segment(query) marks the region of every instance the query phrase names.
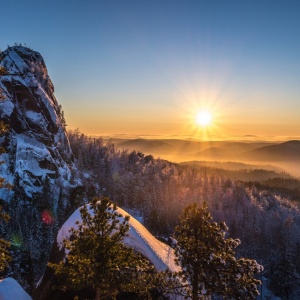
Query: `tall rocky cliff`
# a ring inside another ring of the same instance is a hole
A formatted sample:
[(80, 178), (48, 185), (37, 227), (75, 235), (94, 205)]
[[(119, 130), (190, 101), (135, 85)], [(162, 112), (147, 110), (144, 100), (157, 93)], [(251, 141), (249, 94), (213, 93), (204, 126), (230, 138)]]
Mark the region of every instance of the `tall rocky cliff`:
[(34, 192), (41, 186), (41, 180), (47, 176), (52, 179), (59, 180), (61, 184), (66, 185), (70, 182), (71, 176), (71, 172), (74, 167), (72, 161), (72, 155), (65, 131), (63, 115), (61, 109), (54, 95), (54, 88), (52, 82), (49, 77), (43, 58), (39, 53), (23, 47), (15, 46), (17, 47), (11, 47), (2, 53), (1, 65), (7, 70), (7, 75), (1, 76), (0, 81), (0, 87), (2, 91), (3, 98), (0, 104), (0, 108), (1, 120), (8, 124), (10, 129), (4, 142), (10, 157), (6, 165), (10, 167), (7, 171), (8, 179), (10, 174), (18, 174), (20, 178), (20, 184), (24, 189), (27, 196), (31, 197)]
[(15, 259), (8, 271), (31, 287), (40, 275), (46, 263), (51, 244), (59, 223), (64, 221), (65, 212), (68, 208), (70, 191), (79, 184), (76, 178), (76, 169), (72, 160), (72, 154), (66, 133), (63, 112), (54, 95), (54, 87), (49, 77), (43, 57), (37, 52), (23, 46), (14, 46), (9, 48), (0, 54), (0, 111), (1, 121), (9, 127), (7, 131), (0, 139), (1, 145), (7, 152), (1, 155), (0, 176), (13, 185), (13, 189), (0, 189), (0, 203), (11, 216), (11, 221), (4, 232), (11, 241)]

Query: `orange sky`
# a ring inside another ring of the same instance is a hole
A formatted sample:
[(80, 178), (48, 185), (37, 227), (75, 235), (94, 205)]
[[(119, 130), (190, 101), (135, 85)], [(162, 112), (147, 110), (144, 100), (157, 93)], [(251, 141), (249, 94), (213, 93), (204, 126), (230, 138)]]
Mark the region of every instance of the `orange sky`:
[[(10, 24), (1, 32), (0, 49), (5, 49), (7, 44), (24, 43), (42, 54), (55, 87), (55, 94), (64, 111), (69, 129), (79, 128), (82, 132), (92, 135), (124, 134), (132, 135), (185, 136), (197, 138), (226, 139), (248, 135), (253, 135), (265, 138), (300, 137), (300, 77), (299, 0), (288, 4), (282, 1), (248, 1), (93, 1), (88, 6), (82, 1), (75, 0), (68, 3), (61, 1), (46, 1), (41, 7), (21, 0), (16, 6), (13, 1), (5, 1), (5, 13), (0, 17), (4, 24)], [(214, 124), (205, 131), (195, 127), (195, 117), (200, 109), (211, 110)], [(24, 15), (31, 15), (25, 22)]]

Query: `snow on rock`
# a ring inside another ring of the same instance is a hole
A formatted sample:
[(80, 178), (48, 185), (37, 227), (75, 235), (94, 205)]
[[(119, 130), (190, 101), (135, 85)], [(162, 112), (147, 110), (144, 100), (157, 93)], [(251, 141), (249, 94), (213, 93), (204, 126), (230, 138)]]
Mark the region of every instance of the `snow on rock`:
[(11, 115), (14, 109), (14, 105), (12, 101), (10, 99), (6, 98), (5, 98), (1, 101), (0, 102), (0, 118), (3, 119), (6, 117)]
[(26, 118), (31, 120), (31, 122), (32, 122), (42, 127), (42, 126), (45, 127), (46, 125), (46, 123), (41, 113), (39, 113), (32, 111), (30, 111), (30, 110), (26, 112)]
[(268, 280), (263, 276), (261, 280), (262, 281), (262, 285), (260, 287), (260, 294), (259, 299), (266, 300), (281, 300), (281, 298), (274, 295), (268, 288), (269, 284)]
[(30, 300), (32, 299), (20, 285), (15, 279), (9, 277), (0, 281), (0, 300)]
[[(124, 240), (125, 244), (133, 247), (137, 251), (141, 253), (152, 262), (155, 267), (158, 271), (162, 271), (168, 269), (173, 272), (181, 270), (175, 263), (175, 256), (174, 251), (172, 248), (156, 239), (143, 225), (130, 215), (124, 210), (120, 208), (116, 208), (118, 213), (122, 214), (123, 218), (128, 215), (130, 216), (129, 222), (130, 228), (127, 236)], [(81, 221), (80, 209), (77, 209), (69, 218), (63, 225), (58, 233), (57, 237), (57, 241), (59, 248), (63, 248), (63, 240), (69, 237), (70, 233), (69, 232), (70, 228), (77, 228), (76, 221)], [(93, 213), (90, 209), (91, 215)]]
[[(9, 222), (7, 231), (11, 234), (12, 240), (17, 235), (25, 245), (24, 250), (29, 251), (29, 255), (34, 258), (30, 267), (34, 276), (33, 282), (43, 273), (46, 266), (45, 258), (49, 254), (53, 240), (53, 231), (56, 224), (48, 224), (43, 215), (47, 213), (57, 217), (62, 216), (69, 204), (69, 195), (73, 188), (81, 184), (80, 179), (76, 179), (78, 173), (73, 161), (73, 156), (65, 128), (65, 122), (61, 107), (54, 96), (54, 88), (49, 76), (44, 60), (41, 54), (29, 48), (21, 46), (13, 46), (0, 53), (0, 66), (6, 69), (5, 75), (0, 76), (0, 119), (10, 128), (0, 138), (0, 147), (4, 148), (6, 152), (0, 156), (0, 173), (5, 182), (13, 185), (13, 189), (0, 188), (0, 201), (5, 201), (14, 222)], [(24, 273), (17, 273), (20, 279), (29, 286), (33, 284), (32, 280)], [(18, 264), (26, 266), (24, 270), (29, 270), (26, 255), (19, 255)], [(44, 224), (50, 225), (54, 228), (47, 228), (43, 226), (43, 239), (40, 230), (34, 230), (34, 227)], [(41, 211), (42, 207), (47, 208), (48, 212)], [(48, 202), (41, 205), (38, 201)], [(58, 209), (62, 214), (58, 215)]]
[[(42, 181), (47, 176), (54, 185), (54, 180), (64, 188), (71, 187), (71, 173), (77, 173), (73, 161), (73, 157), (64, 126), (64, 119), (59, 105), (54, 95), (54, 88), (50, 78), (43, 58), (41, 54), (29, 48), (21, 46), (13, 46), (0, 53), (0, 65), (6, 69), (8, 74), (0, 77), (0, 91), (2, 95), (0, 102), (0, 118), (9, 125), (9, 130), (0, 146), (4, 146), (9, 156), (2, 155), (0, 159), (5, 162), (0, 168), (0, 172), (5, 175), (6, 181), (12, 184), (17, 175), (19, 184), (24, 190), (27, 197), (31, 198), (34, 193), (40, 191)], [(4, 165), (9, 166), (10, 174), (4, 173)], [(53, 196), (57, 199), (58, 195)]]

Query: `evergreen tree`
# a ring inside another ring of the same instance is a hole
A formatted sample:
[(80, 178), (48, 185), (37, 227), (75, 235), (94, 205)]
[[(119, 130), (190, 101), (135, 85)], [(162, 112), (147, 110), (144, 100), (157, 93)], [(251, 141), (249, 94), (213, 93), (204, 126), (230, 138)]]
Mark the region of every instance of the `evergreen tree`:
[[(32, 241), (29, 245), (32, 258), (35, 262), (35, 264), (39, 265), (41, 270), (44, 271), (48, 261), (51, 247), (54, 239), (54, 233), (56, 229), (56, 225), (54, 213), (53, 198), (51, 186), (51, 182), (48, 176), (45, 176), (45, 179), (42, 180), (42, 191), (33, 194), (32, 199), (30, 210), (31, 211), (30, 218), (30, 225), (29, 236)], [(35, 276), (42, 276), (38, 272)]]
[(1, 76), (8, 75), (9, 74), (6, 68), (2, 66), (0, 66), (0, 74)]
[(186, 298), (195, 300), (198, 299), (209, 299), (211, 295), (216, 294), (223, 296), (226, 299), (255, 299), (258, 294), (257, 285), (261, 281), (254, 279), (254, 274), (258, 273), (262, 270), (262, 266), (258, 265), (255, 260), (243, 259), (236, 260), (235, 256), (235, 249), (240, 243), (238, 239), (225, 238), (225, 234), (228, 229), (224, 223), (218, 224), (212, 221), (212, 218), (206, 207), (198, 208), (195, 203), (185, 208), (178, 225), (175, 230), (175, 238), (178, 240), (175, 251), (177, 258), (177, 263), (183, 268), (179, 274), (185, 287), (186, 294)]
[(82, 222), (77, 221), (77, 229), (73, 228), (70, 229), (71, 238), (63, 240), (64, 246), (67, 251), (66, 259), (57, 264), (48, 264), (54, 270), (60, 281), (63, 282), (62, 289), (80, 289), (89, 287), (94, 289), (96, 293), (96, 299), (114, 299), (119, 292), (133, 292), (137, 294), (143, 295), (143, 299), (148, 299), (150, 290), (153, 288), (153, 280), (151, 280), (151, 274), (155, 276), (153, 267), (132, 249), (124, 245), (123, 241), (126, 236), (129, 229), (128, 216), (121, 220), (122, 215), (117, 212), (116, 208), (106, 196), (99, 199), (95, 197), (89, 206), (86, 205), (80, 209)]
[(277, 262), (271, 266), (271, 271), (273, 275), (272, 280), (270, 285), (272, 289), (276, 295), (280, 295), (282, 299), (296, 299), (298, 296), (293, 296), (293, 292), (299, 288), (300, 281), (300, 277), (297, 271), (296, 266), (290, 257), (286, 257)]
[[(10, 243), (4, 239), (0, 238), (0, 272), (4, 271), (4, 270), (8, 265), (11, 260), (11, 257), (9, 252), (8, 249), (10, 247)], [(9, 219), (9, 216), (6, 214), (2, 212), (2, 208), (0, 205), (0, 218), (1, 222), (3, 219), (6, 223)]]
[(62, 107), (61, 105), (58, 106), (59, 110), (59, 115), (61, 119), (61, 123), (64, 128), (67, 126), (64, 114), (64, 110), (63, 112)]
[[(0, 237), (0, 272), (2, 272), (8, 265), (11, 260), (11, 258), (8, 249), (10, 247), (10, 243), (4, 239)], [(3, 212), (2, 213), (2, 208), (0, 205), (0, 220), (3, 221), (8, 222), (9, 218), (9, 216)], [(4, 178), (0, 177), (0, 189), (3, 188), (10, 188), (11, 186), (5, 182)], [(7, 126), (1, 121), (0, 124), (0, 134), (2, 134), (7, 130)], [(1, 147), (0, 150), (0, 154), (4, 152), (4, 151)], [(4, 163), (0, 161), (0, 164)]]

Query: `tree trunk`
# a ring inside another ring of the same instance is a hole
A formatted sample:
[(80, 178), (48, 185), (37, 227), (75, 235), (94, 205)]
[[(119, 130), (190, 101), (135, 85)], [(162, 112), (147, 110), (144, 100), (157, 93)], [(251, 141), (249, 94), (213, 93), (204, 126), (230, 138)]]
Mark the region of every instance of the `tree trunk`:
[(196, 300), (200, 299), (198, 297), (198, 291), (199, 287), (198, 285), (199, 283), (198, 274), (197, 270), (194, 270), (193, 278), (192, 287), (192, 300)]
[(100, 300), (101, 298), (101, 291), (99, 287), (96, 287), (96, 296), (95, 300)]

